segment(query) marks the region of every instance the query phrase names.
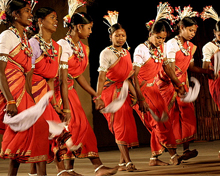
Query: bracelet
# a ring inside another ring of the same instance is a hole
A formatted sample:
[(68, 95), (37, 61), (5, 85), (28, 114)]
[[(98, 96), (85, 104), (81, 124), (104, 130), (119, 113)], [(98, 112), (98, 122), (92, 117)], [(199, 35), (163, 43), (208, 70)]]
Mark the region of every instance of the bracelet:
[(7, 102), (7, 105), (14, 104), (16, 104), (16, 101), (15, 100), (11, 100)]
[(178, 88), (183, 86), (182, 82), (179, 82), (177, 85)]
[(63, 109), (62, 111), (65, 113), (71, 113), (71, 110), (69, 109)]
[(101, 99), (101, 95), (98, 96), (93, 98), (92, 100), (95, 101), (96, 100)]

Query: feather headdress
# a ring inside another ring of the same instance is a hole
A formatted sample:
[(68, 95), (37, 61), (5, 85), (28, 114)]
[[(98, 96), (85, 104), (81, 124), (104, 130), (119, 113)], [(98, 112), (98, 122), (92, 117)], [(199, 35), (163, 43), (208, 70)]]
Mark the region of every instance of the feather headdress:
[(11, 0), (0, 0), (0, 25), (3, 21), (3, 23), (7, 23), (6, 16), (5, 12), (7, 4), (10, 3)]
[(203, 12), (200, 14), (202, 19), (205, 20), (209, 18), (211, 18), (217, 21), (217, 22), (220, 21), (220, 19), (217, 13), (213, 8), (212, 6), (206, 6), (205, 8), (204, 6)]
[(67, 23), (68, 25), (71, 21), (71, 19), (76, 10), (81, 7), (85, 5), (86, 3), (85, 1), (81, 0), (68, 0), (68, 7), (69, 5), (68, 15), (67, 15), (63, 18), (64, 22), (64, 27), (67, 27)]
[(164, 2), (163, 4), (161, 1), (157, 7), (157, 15), (155, 19), (156, 20), (150, 20), (150, 21), (146, 23), (146, 26), (148, 29), (151, 28), (152, 25), (158, 21), (164, 19), (170, 20), (170, 21), (172, 25), (175, 20), (175, 18), (173, 14), (172, 14), (174, 10), (173, 9), (169, 4), (168, 2)]
[(39, 1), (33, 0), (29, 1), (28, 1), (32, 10), (32, 12), (35, 6), (38, 2)]
[(181, 12), (180, 6), (176, 7), (175, 8), (175, 9), (178, 14), (176, 17), (177, 22), (179, 20), (181, 20), (186, 17), (199, 17), (199, 13), (196, 11), (192, 11), (192, 7), (189, 5), (190, 6), (185, 6), (183, 10)]
[(107, 20), (109, 24), (106, 23), (109, 27), (114, 25), (115, 24), (119, 23), (118, 22), (118, 20), (119, 12), (115, 11), (109, 11), (107, 12), (108, 14), (109, 15), (105, 15), (103, 18)]

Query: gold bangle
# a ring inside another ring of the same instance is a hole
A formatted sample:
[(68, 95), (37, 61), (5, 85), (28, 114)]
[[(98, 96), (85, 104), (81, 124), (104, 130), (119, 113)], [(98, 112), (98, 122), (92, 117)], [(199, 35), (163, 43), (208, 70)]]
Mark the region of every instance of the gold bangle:
[(65, 113), (71, 113), (71, 110), (69, 109), (63, 109), (62, 111)]
[(143, 98), (137, 100), (140, 101), (145, 101), (145, 100), (144, 96)]
[(101, 99), (101, 95), (98, 96), (93, 98), (93, 101), (100, 99)]
[(7, 105), (14, 104), (16, 104), (16, 101), (15, 100), (11, 100), (7, 102)]

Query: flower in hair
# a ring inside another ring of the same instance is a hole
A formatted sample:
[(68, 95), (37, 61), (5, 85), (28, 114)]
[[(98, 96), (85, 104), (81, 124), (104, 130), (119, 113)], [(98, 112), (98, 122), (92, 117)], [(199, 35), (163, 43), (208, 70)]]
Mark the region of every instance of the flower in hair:
[(186, 17), (191, 17), (189, 18), (194, 17), (199, 17), (199, 13), (196, 11), (192, 11), (192, 7), (189, 5), (190, 6), (185, 6), (183, 10), (180, 9), (180, 6), (176, 7), (175, 8), (175, 9), (178, 14), (176, 17), (177, 22), (179, 20), (181, 20)]
[(3, 21), (3, 23), (7, 23), (6, 15), (5, 11), (7, 4), (12, 0), (0, 0), (0, 25)]
[(155, 22), (154, 18), (153, 20), (151, 20), (148, 22), (146, 24), (147, 29), (150, 29), (154, 23)]
[(204, 7), (203, 11), (200, 15), (203, 20), (203, 21), (209, 18), (211, 18), (217, 21), (220, 21), (220, 19), (217, 13), (213, 8), (212, 6), (208, 6)]

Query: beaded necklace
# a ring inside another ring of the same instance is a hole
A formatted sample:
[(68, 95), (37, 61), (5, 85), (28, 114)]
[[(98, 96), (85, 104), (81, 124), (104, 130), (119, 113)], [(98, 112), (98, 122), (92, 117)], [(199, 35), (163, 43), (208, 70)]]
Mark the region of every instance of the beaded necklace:
[[(40, 47), (44, 54), (45, 55), (52, 58), (53, 59), (58, 56), (57, 53), (57, 51), (53, 45), (52, 39), (50, 39), (50, 43), (49, 44), (47, 43), (46, 42), (40, 34), (37, 34), (33, 37), (39, 41), (39, 43)], [(48, 54), (50, 53), (48, 51), (51, 49), (52, 50), (52, 54)]]
[(83, 51), (82, 45), (81, 45), (80, 41), (77, 42), (78, 46), (76, 46), (72, 40), (71, 36), (69, 35), (68, 34), (65, 38), (65, 39), (70, 45), (73, 51), (73, 54), (76, 55), (80, 62), (85, 56), (85, 55)]
[(127, 55), (126, 49), (122, 48), (122, 51), (119, 51), (111, 45), (111, 46), (108, 47), (108, 49), (112, 51), (114, 53), (119, 57), (123, 57)]
[(213, 41), (213, 42), (220, 50), (220, 43), (216, 40), (218, 39), (214, 38)]
[(178, 46), (179, 46), (181, 51), (183, 52), (185, 56), (189, 56), (191, 54), (189, 53), (191, 48), (189, 45), (189, 41), (186, 41), (187, 45), (187, 49), (184, 48), (180, 40), (180, 37), (179, 36), (175, 36), (175, 38), (177, 41)]
[[(151, 56), (155, 61), (156, 63), (160, 62), (159, 63), (163, 60), (164, 56), (163, 52), (161, 51), (160, 47), (153, 48), (149, 41), (145, 41), (144, 43), (145, 45), (149, 50)], [(157, 50), (157, 55), (153, 54), (155, 53), (155, 50)]]
[(24, 50), (25, 54), (29, 57), (32, 57), (33, 53), (32, 55), (32, 49), (30, 45), (29, 44), (27, 36), (25, 31), (24, 29), (23, 36), (24, 36), (22, 40), (20, 34), (19, 36), (19, 31), (14, 26), (10, 26), (12, 27), (9, 27), (9, 31), (10, 30), (16, 35), (19, 40), (19, 42), (20, 42), (22, 46), (21, 45), (21, 50)]

